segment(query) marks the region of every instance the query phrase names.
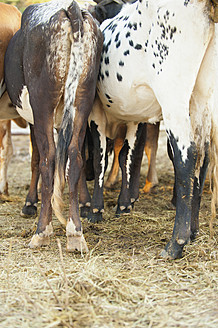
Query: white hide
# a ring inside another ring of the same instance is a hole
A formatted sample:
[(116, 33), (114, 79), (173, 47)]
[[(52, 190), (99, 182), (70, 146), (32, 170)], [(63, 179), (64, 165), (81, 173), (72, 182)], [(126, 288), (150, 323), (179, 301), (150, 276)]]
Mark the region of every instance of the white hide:
[[(182, 153), (183, 161), (187, 159), (187, 150), (194, 139), (194, 133), (192, 129), (189, 115), (192, 109), (189, 105), (191, 97), (204, 56), (214, 32), (214, 26), (209, 16), (208, 1), (157, 0), (142, 0), (130, 5), (125, 5), (119, 14), (113, 19), (107, 20), (101, 25), (101, 29), (104, 33), (104, 46), (109, 44), (107, 53), (103, 50), (99, 81), (97, 86), (99, 96), (102, 102), (107, 123), (105, 130), (106, 135), (111, 138), (115, 137), (116, 126), (122, 123), (135, 122), (148, 122), (152, 123), (160, 121), (163, 117), (165, 127), (168, 133), (172, 133), (178, 142), (178, 146)], [(203, 102), (209, 104), (214, 87), (212, 74), (210, 74), (210, 86)], [(200, 77), (205, 78), (206, 70), (212, 70), (210, 58)], [(90, 120), (97, 117), (95, 106)], [(208, 112), (211, 113), (211, 106), (208, 104)], [(124, 55), (125, 51), (129, 51), (129, 55)], [(133, 27), (127, 26), (130, 21)], [(109, 57), (109, 64), (106, 62)], [(104, 75), (103, 80), (100, 75)], [(130, 35), (126, 36), (129, 31)]]
[(28, 90), (26, 86), (24, 86), (21, 93), (20, 99), (20, 103), (19, 108), (17, 105), (16, 108), (17, 112), (19, 113), (22, 118), (23, 118), (28, 122), (32, 124), (34, 124), (34, 121), (32, 108), (30, 104), (29, 98), (29, 94)]

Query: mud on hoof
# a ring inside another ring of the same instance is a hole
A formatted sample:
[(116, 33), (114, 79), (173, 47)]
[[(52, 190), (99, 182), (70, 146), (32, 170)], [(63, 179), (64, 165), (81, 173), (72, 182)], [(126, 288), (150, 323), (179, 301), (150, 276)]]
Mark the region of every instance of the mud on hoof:
[(72, 236), (73, 235), (67, 236), (67, 251), (70, 252), (78, 251), (81, 252), (86, 252), (87, 254), (88, 250), (89, 252), (87, 244), (83, 235), (82, 233), (79, 237), (78, 235)]
[(49, 245), (50, 243), (50, 237), (53, 233), (53, 230), (51, 222), (42, 233), (37, 234), (36, 232), (35, 236), (34, 234), (29, 244), (29, 247), (32, 248), (37, 248), (41, 246)]
[(116, 213), (116, 217), (118, 217), (122, 214), (125, 214), (130, 213), (131, 209), (132, 209), (132, 205), (127, 206), (129, 207), (121, 206), (117, 205)]
[(163, 249), (160, 255), (160, 256), (167, 259), (177, 259), (182, 258), (182, 254), (183, 248), (185, 245), (186, 244), (184, 240), (178, 240), (178, 243), (175, 239), (174, 241), (171, 240), (166, 246), (164, 250)]
[(24, 206), (21, 211), (21, 216), (24, 217), (33, 217), (37, 215), (37, 204), (32, 204), (29, 202), (27, 202)]
[(88, 215), (88, 221), (93, 223), (97, 223), (102, 221), (103, 219), (102, 213), (104, 212), (96, 211), (90, 211)]

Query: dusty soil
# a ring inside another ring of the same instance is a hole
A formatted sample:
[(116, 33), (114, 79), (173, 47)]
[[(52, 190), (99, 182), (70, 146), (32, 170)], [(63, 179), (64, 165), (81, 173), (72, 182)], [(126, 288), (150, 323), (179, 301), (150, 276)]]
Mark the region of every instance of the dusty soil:
[[(35, 229), (37, 218), (25, 219), (19, 215), (24, 203), (30, 180), (29, 136), (13, 136), (14, 155), (9, 168), (9, 188), (10, 196), (0, 199), (0, 327), (41, 327), (151, 327), (218, 327), (217, 268), (217, 226), (215, 221), (214, 228), (215, 234), (213, 238), (209, 239), (210, 199), (209, 182), (206, 180), (200, 215), (200, 233), (195, 241), (185, 247), (182, 259), (174, 261), (164, 260), (159, 257), (160, 251), (170, 239), (173, 227), (175, 211), (170, 201), (173, 187), (173, 169), (166, 153), (166, 136), (162, 130), (160, 138), (157, 163), (159, 184), (149, 195), (142, 194), (132, 213), (115, 219), (114, 210), (119, 190), (119, 184), (114, 191), (105, 191), (105, 209), (104, 222), (97, 224), (92, 224), (83, 219), (84, 234), (90, 250), (89, 254), (68, 254), (65, 249), (66, 241), (64, 229), (54, 217), (53, 221), (55, 233), (50, 245), (37, 250), (28, 249), (28, 244)], [(141, 178), (141, 188), (143, 187), (147, 165), (144, 157)], [(65, 212), (67, 217), (67, 188), (65, 194)]]

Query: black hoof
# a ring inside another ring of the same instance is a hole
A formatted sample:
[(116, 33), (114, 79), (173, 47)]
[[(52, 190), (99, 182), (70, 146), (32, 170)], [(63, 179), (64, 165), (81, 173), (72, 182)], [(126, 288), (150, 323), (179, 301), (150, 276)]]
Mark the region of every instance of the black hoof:
[(125, 207), (124, 209), (121, 209), (120, 206), (117, 206), (116, 215), (116, 217), (118, 217), (122, 214), (126, 213), (130, 213), (130, 208)]
[(89, 213), (90, 211), (90, 207), (86, 206), (82, 206), (81, 208), (80, 206), (80, 216), (83, 218), (88, 218)]
[(33, 205), (28, 205), (27, 207), (25, 204), (21, 212), (21, 216), (24, 217), (33, 217), (37, 215), (37, 207)]
[(199, 233), (199, 231), (197, 230), (192, 232), (191, 231), (190, 240), (193, 241), (194, 241)]
[(103, 213), (99, 212), (94, 213), (90, 211), (88, 214), (88, 221), (93, 223), (97, 223), (102, 221), (103, 219), (102, 214)]
[(179, 245), (175, 240), (174, 242), (170, 241), (166, 246), (164, 250), (161, 252), (160, 256), (164, 258), (175, 259), (183, 258), (182, 257), (182, 253), (184, 245)]
[(174, 195), (171, 200), (172, 205), (175, 207), (176, 207), (176, 197)]

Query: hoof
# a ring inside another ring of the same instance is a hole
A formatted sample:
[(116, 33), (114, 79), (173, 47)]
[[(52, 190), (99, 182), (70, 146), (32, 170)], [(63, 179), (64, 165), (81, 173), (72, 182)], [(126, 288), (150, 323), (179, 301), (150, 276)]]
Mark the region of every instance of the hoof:
[(97, 223), (102, 221), (103, 220), (102, 213), (103, 212), (92, 212), (90, 211), (88, 215), (88, 221), (93, 223)]
[(176, 207), (176, 196), (173, 196), (171, 200), (172, 205), (175, 207)]
[(37, 206), (35, 205), (31, 205), (33, 204), (29, 205), (25, 204), (21, 211), (21, 216), (24, 217), (33, 217), (37, 215)]
[(143, 190), (144, 193), (150, 193), (153, 187), (154, 187), (152, 183), (150, 182), (146, 182), (146, 183), (142, 190)]
[(7, 183), (3, 185), (1, 183), (0, 185), (0, 195), (9, 196), (8, 187), (8, 183)]
[(81, 206), (80, 209), (80, 216), (83, 218), (88, 218), (88, 216), (90, 212), (90, 206)]
[(50, 243), (50, 237), (48, 236), (40, 236), (40, 234), (35, 234), (32, 238), (29, 244), (29, 247), (33, 249), (36, 248), (43, 246), (49, 245)]
[[(166, 246), (164, 250), (163, 249), (160, 255), (162, 258), (169, 259), (177, 259), (182, 258), (182, 254), (183, 248), (185, 244), (180, 244), (175, 241), (170, 241)], [(181, 241), (180, 239), (179, 241)]]
[(84, 237), (83, 234), (79, 236), (67, 236), (67, 251), (70, 252), (78, 251), (81, 252), (88, 252), (88, 247), (87, 245)]
[(50, 244), (50, 237), (53, 233), (53, 229), (51, 223), (50, 223), (43, 232), (42, 232), (38, 234), (36, 233), (32, 238), (29, 244), (29, 247), (32, 248), (39, 248), (37, 247), (45, 246)]
[(122, 214), (125, 214), (130, 213), (131, 209), (132, 209), (132, 205), (131, 205), (127, 207), (123, 206), (119, 206), (118, 204), (116, 212), (116, 217), (118, 217)]
[(192, 232), (191, 231), (190, 240), (193, 241), (194, 241), (198, 235), (199, 233), (199, 231), (197, 230)]
[(107, 180), (105, 184), (104, 185), (105, 188), (111, 190), (109, 189), (114, 189), (119, 181), (118, 179), (115, 181), (113, 181)]

